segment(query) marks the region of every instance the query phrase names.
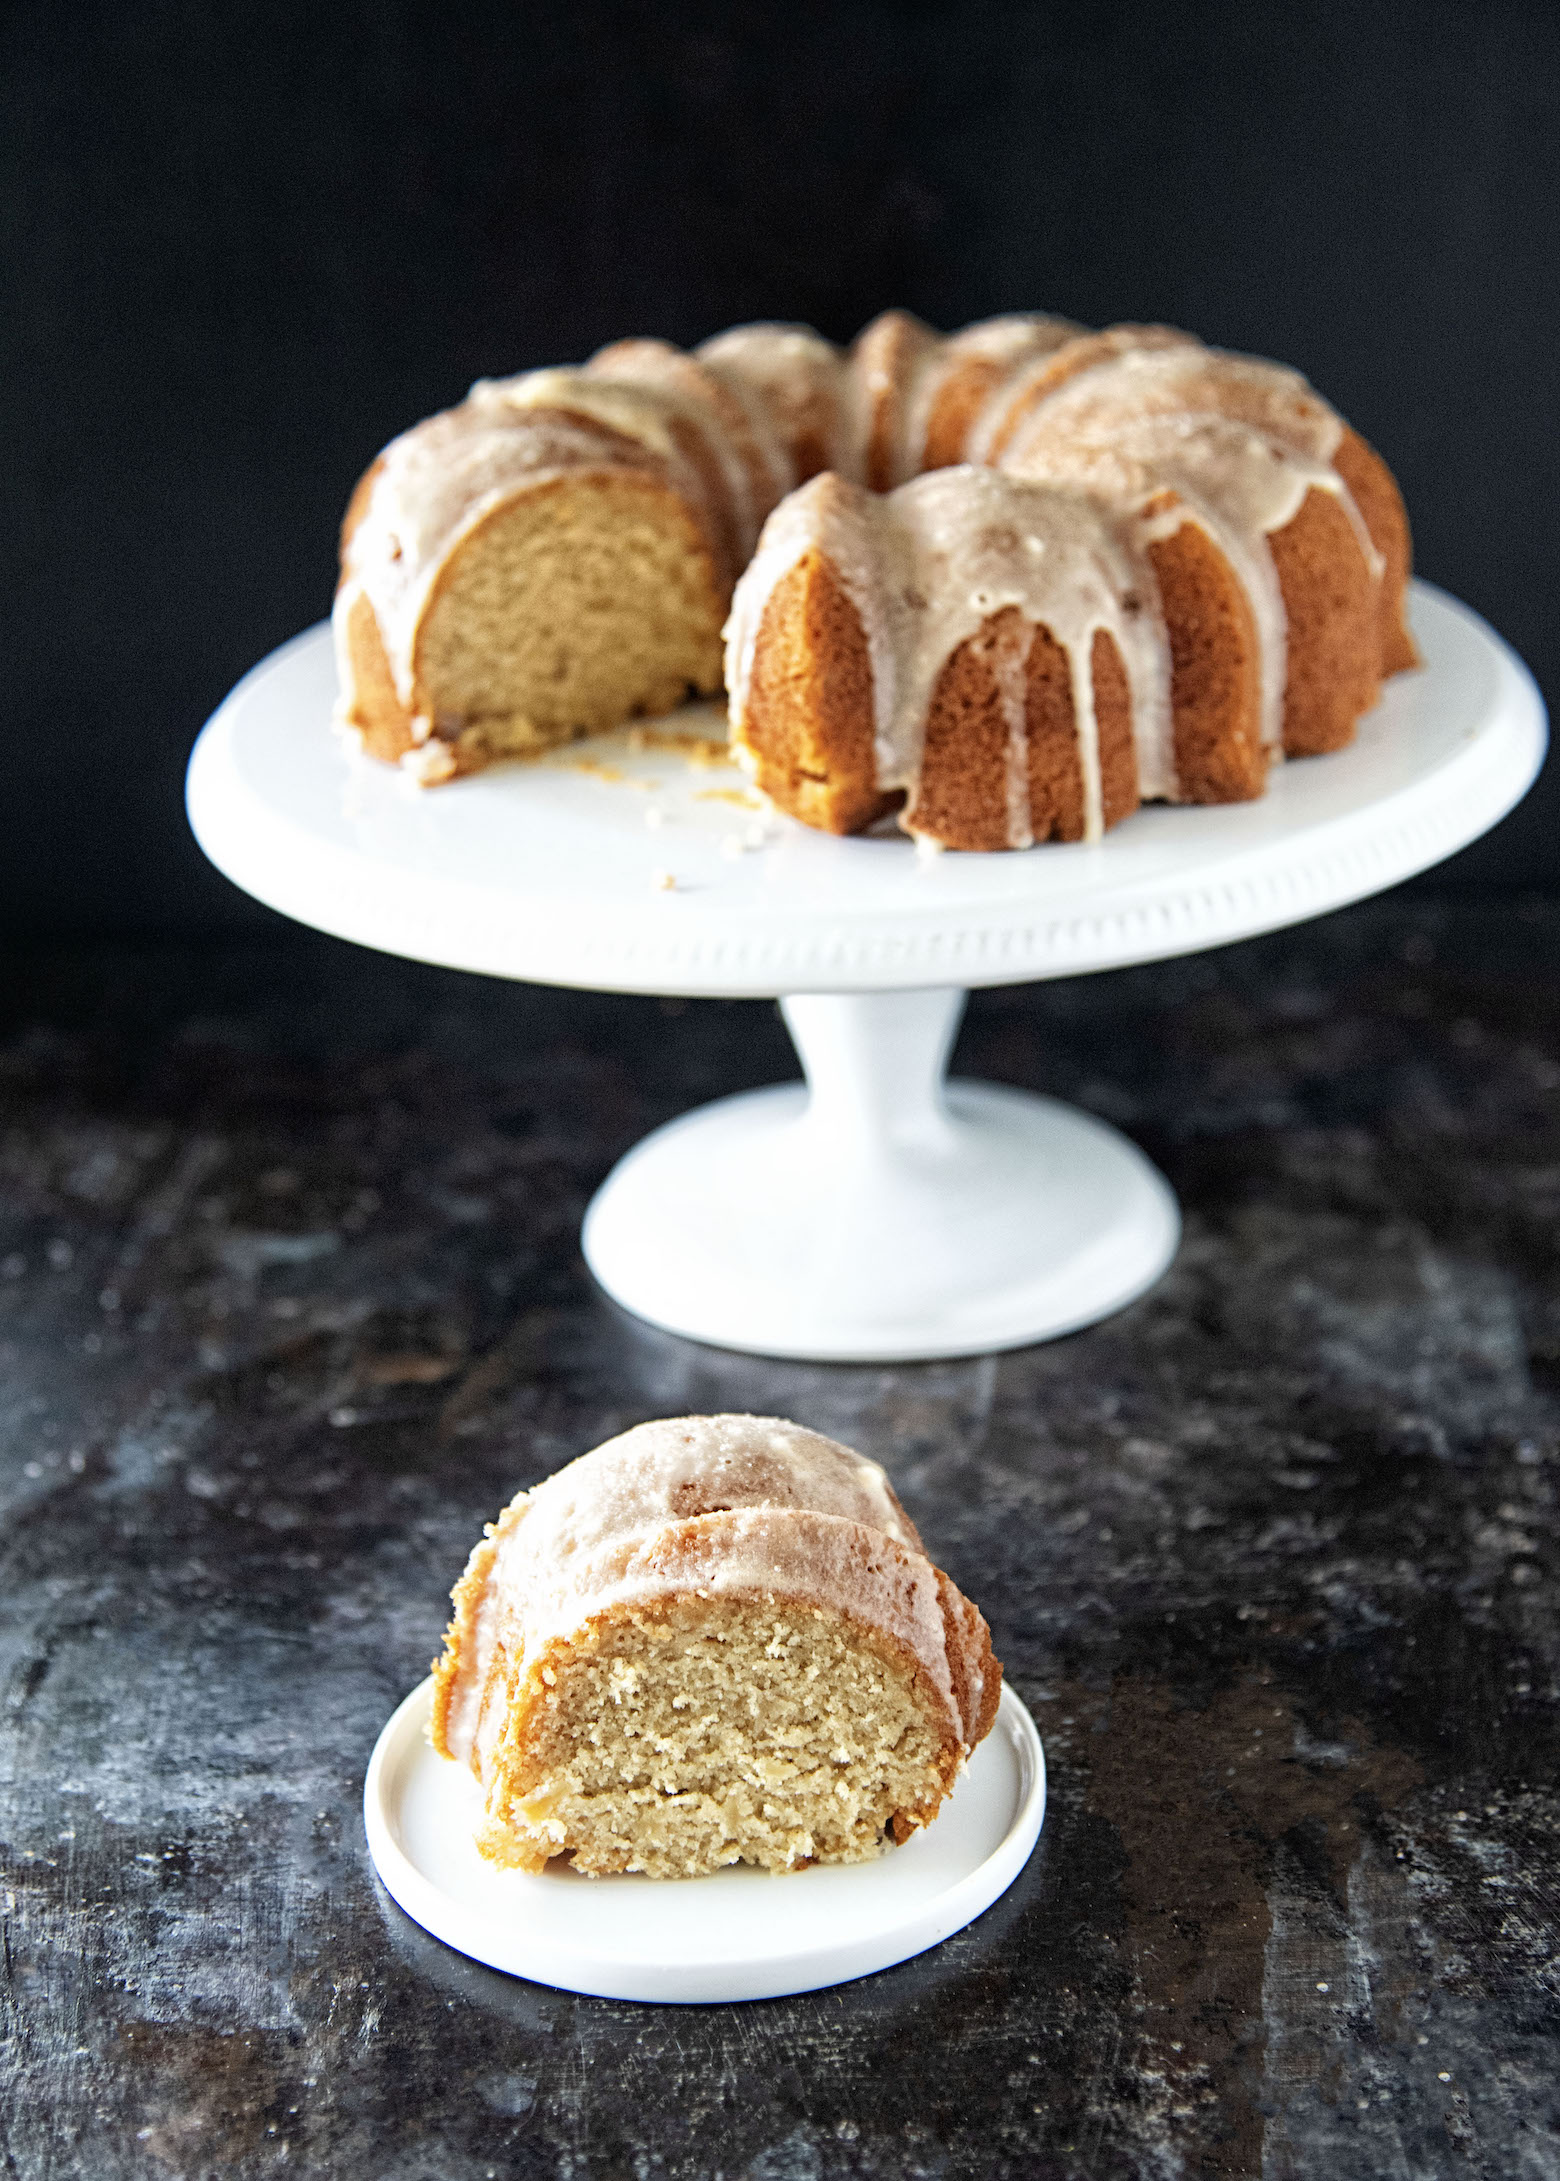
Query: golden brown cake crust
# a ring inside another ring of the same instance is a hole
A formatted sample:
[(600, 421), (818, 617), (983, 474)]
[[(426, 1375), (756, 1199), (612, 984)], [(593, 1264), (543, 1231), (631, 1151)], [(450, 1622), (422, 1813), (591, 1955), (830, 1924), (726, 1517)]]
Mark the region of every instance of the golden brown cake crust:
[(1189, 520), (1149, 548), (1171, 645), (1172, 707), (1177, 772), (1181, 796), (1189, 802), (1216, 803), (1253, 799), (1263, 793), (1269, 760), (1262, 741), (1259, 647), (1251, 606), (1228, 561), (1199, 523)]
[(1138, 809), (1140, 801), (1133, 737), (1131, 698), (1126, 673), (1118, 647), (1108, 631), (1097, 632), (1091, 648), (1091, 670), (1102, 785), (1103, 823), (1108, 829)]
[(454, 1616), (446, 1629), (442, 1654), (430, 1663), (435, 1683), (429, 1737), (436, 1752), (447, 1758), (454, 1756), (449, 1741), (451, 1704), (462, 1665), (476, 1644), (476, 1622), (502, 1537), (524, 1518), (524, 1500), (507, 1507), (496, 1523), (487, 1526), (483, 1540), (473, 1549), (466, 1568), (450, 1593)]
[(1075, 841), (1084, 838), (1085, 798), (1079, 750), (1071, 667), (1066, 654), (1045, 629), (1035, 630), (1027, 659), (1026, 709), (1028, 776), (1031, 827), (1035, 841)]
[(805, 555), (777, 586), (768, 603), (759, 638), (743, 736), (757, 786), (783, 808), (809, 825), (837, 834), (855, 833), (892, 809), (899, 798), (878, 790), (873, 734), (872, 672), (859, 616), (827, 559), (815, 550)]
[(1358, 433), (1346, 426), (1333, 458), (1333, 466), (1354, 499), (1368, 532), (1385, 563), (1380, 592), (1380, 674), (1384, 676), (1418, 667), (1421, 659), (1406, 622), (1406, 599), (1412, 559), (1410, 530), (1400, 491), (1388, 466)]
[[(979, 636), (962, 645), (942, 671), (929, 720), (919, 788), (906, 822), (951, 847), (992, 851), (1011, 846), (1011, 767), (1018, 762), (1027, 804), (1022, 816), (1036, 842), (1082, 840), (1085, 830), (1085, 799), (1078, 745), (1072, 670), (1066, 653), (1045, 628), (1028, 629), (1011, 607), (990, 620)], [(1108, 632), (1100, 631), (1091, 645), (1092, 696), (1098, 725), (1104, 822), (1113, 825), (1137, 807), (1136, 765), (1132, 737), (1130, 697), (1118, 650)], [(1021, 756), (1012, 747), (1013, 728), (996, 663), (1004, 647), (1024, 648), (1024, 736)]]
[[(1006, 849), (1010, 840), (1009, 772), (1012, 735), (1001, 685), (1001, 651), (1029, 635), (1017, 608), (1009, 608), (989, 620), (978, 634), (963, 642), (945, 663), (935, 687), (927, 720), (918, 786), (906, 812), (906, 824), (952, 848), (979, 851)], [(1030, 657), (1057, 649), (1044, 631), (1036, 631)], [(1081, 837), (1081, 785), (1077, 799), (1078, 832), (1058, 837)], [(1031, 663), (1026, 684), (1026, 702), (1036, 669)]]
[(350, 703), (344, 708), (344, 723), (360, 733), (365, 753), (383, 762), (395, 764), (414, 747), (408, 707), (402, 703), (387, 662), (376, 613), (367, 595), (359, 591), (345, 601), (342, 628), (349, 666)]
[(1380, 630), (1377, 583), (1339, 499), (1313, 487), (1290, 522), (1271, 536), (1269, 543), (1284, 600), (1287, 640), (1287, 669), (1284, 696), (1284, 750), (1290, 756), (1318, 755), (1344, 746), (1353, 739), (1356, 720), (1375, 703), (1379, 689)]
[(1006, 376), (1004, 365), (978, 356), (965, 359), (950, 372), (936, 393), (927, 422), (921, 466), (928, 471), (964, 461), (969, 434), (985, 403)]

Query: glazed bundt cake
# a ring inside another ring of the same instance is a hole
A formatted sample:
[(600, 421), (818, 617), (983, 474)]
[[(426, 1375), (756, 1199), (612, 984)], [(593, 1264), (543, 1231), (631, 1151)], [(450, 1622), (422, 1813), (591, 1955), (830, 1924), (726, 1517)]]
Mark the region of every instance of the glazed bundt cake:
[(699, 1875), (742, 1861), (783, 1872), (819, 1862), (862, 1862), (930, 1821), (995, 1716), (1002, 1681), (982, 1616), (930, 1561), (880, 1467), (835, 1442), (780, 1419), (727, 1415), (645, 1423), (585, 1455), (511, 1503), (479, 1544), (453, 1594), (454, 1615), (436, 1671), (433, 1746), (475, 1772), (485, 1800), (476, 1843), (491, 1861), (533, 1872), (559, 1856), (587, 1874)]
[(1171, 328), (1119, 326), (1097, 334), (1043, 315), (1000, 317), (944, 339), (903, 312), (889, 312), (843, 353), (807, 329), (749, 325), (715, 337), (692, 355), (651, 339), (615, 343), (582, 367), (478, 384), (464, 403), (395, 440), (361, 481), (345, 520), (336, 619), (343, 720), (369, 750), (430, 783), (727, 687), (735, 753), (776, 807), (812, 826), (849, 834), (888, 816), (932, 844), (976, 850), (1095, 838), (1146, 800), (1217, 803), (1259, 796), (1273, 761), (1342, 747), (1387, 675), (1416, 662), (1403, 616), (1411, 548), (1401, 501), (1387, 465), (1290, 369), (1214, 350)]

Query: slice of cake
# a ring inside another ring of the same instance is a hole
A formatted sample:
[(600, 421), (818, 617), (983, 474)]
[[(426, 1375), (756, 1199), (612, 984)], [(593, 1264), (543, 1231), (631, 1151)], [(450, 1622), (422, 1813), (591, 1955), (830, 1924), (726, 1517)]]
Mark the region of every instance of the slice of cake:
[(879, 1466), (786, 1420), (728, 1415), (647, 1422), (584, 1456), (511, 1503), (476, 1548), (453, 1594), (455, 1613), (436, 1672), (432, 1738), (440, 1754), (471, 1766), (485, 1792), (477, 1845), (494, 1862), (533, 1871), (562, 1856), (581, 1872), (695, 1876), (743, 1861), (781, 1872), (814, 1863), (867, 1861), (931, 1820), (995, 1716), (1002, 1678), (982, 1616), (930, 1560)]

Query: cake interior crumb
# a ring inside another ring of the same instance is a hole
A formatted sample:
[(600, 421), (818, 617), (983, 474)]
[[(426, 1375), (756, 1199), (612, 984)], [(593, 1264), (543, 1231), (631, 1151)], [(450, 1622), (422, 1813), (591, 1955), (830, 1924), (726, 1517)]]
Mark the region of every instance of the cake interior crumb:
[(702, 1875), (742, 1861), (781, 1873), (814, 1863), (869, 1861), (932, 1814), (948, 1787), (938, 1732), (917, 1692), (913, 1666), (836, 1613), (790, 1601), (722, 1601), (694, 1597), (593, 1623), (534, 1667), (546, 1690), (521, 1747), (500, 1750), (480, 1846), (492, 1860), (533, 1871), (562, 1854), (583, 1874), (638, 1872), (661, 1878)]

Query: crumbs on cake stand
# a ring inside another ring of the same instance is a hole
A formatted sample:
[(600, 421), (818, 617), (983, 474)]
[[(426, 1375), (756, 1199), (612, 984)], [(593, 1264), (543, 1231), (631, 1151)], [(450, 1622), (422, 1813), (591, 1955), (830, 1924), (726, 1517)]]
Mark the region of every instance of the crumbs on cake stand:
[(550, 764), (556, 769), (565, 769), (585, 774), (611, 784), (620, 784), (642, 792), (654, 792), (660, 785), (655, 779), (633, 777), (616, 766), (589, 755), (550, 759)]
[(626, 730), (627, 748), (634, 753), (663, 750), (680, 754), (696, 769), (710, 769), (732, 763), (730, 742), (688, 731), (634, 725)]

